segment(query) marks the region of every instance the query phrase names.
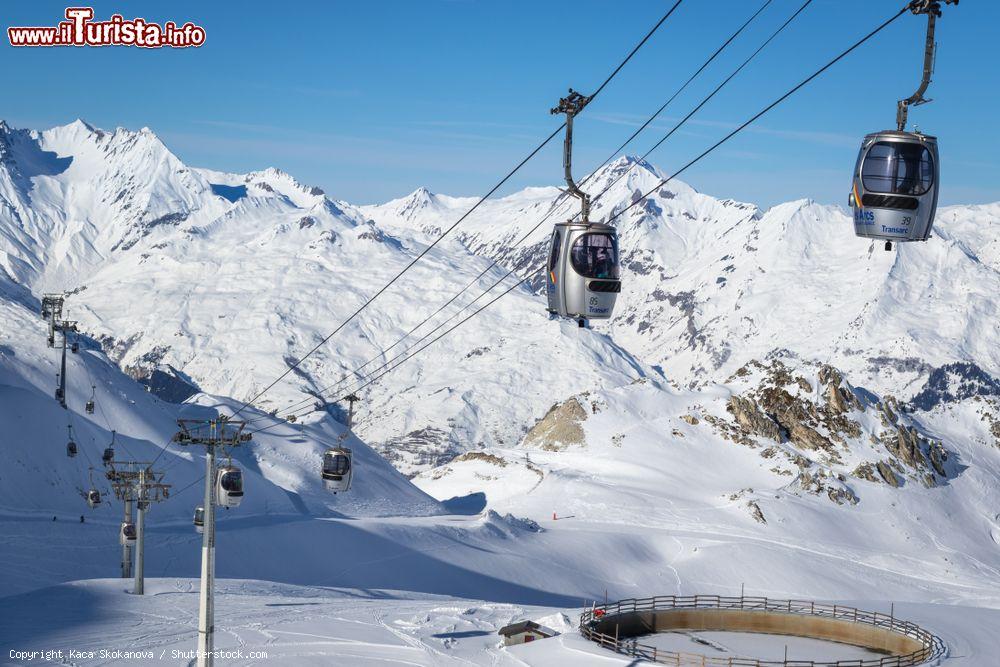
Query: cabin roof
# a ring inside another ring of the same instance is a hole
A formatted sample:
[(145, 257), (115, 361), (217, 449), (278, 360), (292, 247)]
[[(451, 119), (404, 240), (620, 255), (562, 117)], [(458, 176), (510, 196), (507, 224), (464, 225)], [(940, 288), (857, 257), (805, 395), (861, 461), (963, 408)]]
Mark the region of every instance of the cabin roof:
[(549, 637), (557, 635), (555, 631), (530, 620), (524, 620), (505, 626), (498, 631), (498, 634), (507, 637), (530, 631), (545, 635)]

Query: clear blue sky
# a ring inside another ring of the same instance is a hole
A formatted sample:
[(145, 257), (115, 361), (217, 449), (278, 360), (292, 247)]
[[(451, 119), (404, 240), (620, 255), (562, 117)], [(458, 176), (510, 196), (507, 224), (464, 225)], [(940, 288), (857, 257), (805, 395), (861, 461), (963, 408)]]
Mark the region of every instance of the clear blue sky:
[[(403, 195), (421, 186), (453, 195), (482, 194), (560, 121), (547, 112), (570, 85), (587, 93), (596, 87), (669, 5), (649, 0), (443, 0), (375, 2), (95, 2), (96, 18), (105, 19), (116, 12), (157, 22), (191, 20), (207, 28), (207, 43), (199, 49), (74, 48), (12, 49), (3, 38), (3, 104), (0, 115), (16, 126), (43, 128), (81, 118), (103, 128), (150, 126), (189, 165), (238, 172), (276, 166), (351, 203), (372, 203)], [(893, 125), (896, 99), (909, 95), (918, 83), (925, 19), (908, 15), (682, 178), (701, 191), (767, 205), (802, 197), (844, 205), (860, 136)], [(940, 21), (937, 69), (930, 95), (936, 102), (911, 111), (911, 121), (941, 140), (944, 204), (1000, 201), (1000, 133), (997, 128), (1000, 4), (994, 0), (964, 0)], [(897, 10), (903, 0), (817, 0), (685, 129), (649, 157), (652, 162), (671, 172)], [(593, 168), (669, 95), (763, 0), (687, 0), (577, 122), (576, 163), (580, 172)], [(665, 112), (669, 121), (685, 114), (800, 4), (802, 0), (774, 0), (758, 21)], [(4, 2), (3, 25), (54, 25), (62, 16), (65, 2)], [(559, 142), (554, 142), (505, 189), (560, 182)], [(661, 122), (638, 138), (628, 152), (643, 153), (669, 126)]]

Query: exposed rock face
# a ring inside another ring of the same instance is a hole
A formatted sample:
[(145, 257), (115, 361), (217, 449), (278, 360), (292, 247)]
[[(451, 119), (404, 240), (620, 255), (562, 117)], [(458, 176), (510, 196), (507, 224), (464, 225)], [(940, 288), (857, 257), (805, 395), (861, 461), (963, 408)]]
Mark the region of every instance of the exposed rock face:
[[(729, 382), (748, 386), (745, 392), (729, 398), (726, 408), (734, 421), (730, 422), (707, 414), (702, 417), (723, 436), (735, 442), (753, 447), (769, 443), (761, 452), (763, 458), (779, 460), (783, 458), (799, 470), (795, 473), (780, 465), (770, 468), (775, 474), (797, 474), (795, 481), (787, 488), (810, 494), (822, 495), (839, 504), (857, 504), (860, 498), (847, 482), (851, 478), (900, 487), (909, 479), (931, 487), (947, 476), (949, 453), (942, 443), (921, 435), (919, 424), (894, 397), (877, 398), (867, 392), (857, 392), (839, 370), (828, 365), (810, 365), (777, 350), (765, 363), (754, 360), (737, 370)], [(871, 450), (871, 458), (850, 469), (843, 467), (845, 457), (857, 457), (858, 448)], [(872, 421), (861, 415), (874, 410), (882, 427), (871, 428)], [(795, 369), (785, 363), (791, 359)]]
[(726, 410), (733, 415), (738, 425), (747, 433), (778, 441), (782, 440), (782, 432), (779, 426), (772, 419), (762, 412), (754, 398), (746, 399), (738, 396), (734, 396), (729, 399)]
[(468, 452), (455, 457), (452, 462), (470, 461), (475, 460), (481, 461), (501, 467), (505, 467), (509, 464), (505, 459), (489, 453), (475, 451), (477, 452)]
[(428, 466), (433, 467), (444, 464), (455, 458), (461, 451), (452, 445), (448, 445), (448, 435), (445, 431), (432, 427), (428, 427), (403, 434), (382, 442), (374, 443), (382, 456), (391, 462), (398, 468), (410, 467), (415, 468)]
[(586, 444), (585, 434), (581, 425), (588, 417), (588, 413), (575, 396), (562, 403), (553, 405), (545, 416), (537, 422), (527, 433), (523, 442), (524, 446), (553, 451), (562, 451), (571, 446), (582, 446)]
[(880, 461), (876, 465), (877, 470), (884, 481), (891, 486), (896, 487), (902, 486), (897, 476), (888, 462), (884, 461)]
[(1000, 447), (1000, 400), (992, 399), (977, 399), (977, 402), (984, 404), (978, 411), (982, 420), (988, 427), (990, 433), (993, 437), (995, 446)]
[(750, 392), (750, 397), (733, 396), (729, 401), (727, 410), (747, 433), (778, 442), (789, 441), (802, 450), (822, 453), (825, 458), (835, 462), (840, 460), (839, 444), (843, 444), (848, 437), (858, 437), (861, 432), (860, 425), (846, 416), (849, 412), (864, 410), (863, 406), (837, 370), (829, 366), (821, 366), (818, 376), (822, 403), (815, 402), (812, 396), (812, 385), (805, 377), (794, 376), (781, 360), (773, 360), (768, 367), (754, 360), (736, 372), (736, 376), (745, 378), (755, 373), (764, 375), (758, 387)]
[(858, 465), (852, 472), (852, 476), (871, 482), (877, 482), (880, 480), (876, 475), (876, 470), (875, 465), (870, 462), (865, 462)]
[(752, 501), (748, 501), (746, 505), (752, 516), (757, 522), (766, 525), (767, 522), (763, 513), (757, 502), (750, 500)]

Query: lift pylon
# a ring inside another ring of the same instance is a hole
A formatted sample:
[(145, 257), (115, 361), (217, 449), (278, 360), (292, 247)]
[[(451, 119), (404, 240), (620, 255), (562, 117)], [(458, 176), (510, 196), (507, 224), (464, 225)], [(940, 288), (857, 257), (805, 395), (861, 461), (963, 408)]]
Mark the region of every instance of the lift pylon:
[(214, 590), (215, 568), (215, 507), (217, 503), (217, 486), (215, 462), (216, 449), (222, 447), (224, 451), (250, 441), (252, 434), (243, 432), (246, 425), (245, 421), (232, 420), (225, 416), (210, 420), (179, 419), (177, 423), (180, 429), (173, 438), (174, 442), (183, 446), (196, 445), (206, 446), (205, 494), (203, 508), (203, 539), (200, 590), (197, 662), (197, 667), (211, 667), (214, 663), (213, 649), (214, 645)]
[[(144, 595), (144, 533), (145, 515), (151, 503), (160, 502), (169, 498), (170, 485), (163, 482), (164, 473), (152, 470), (152, 463), (133, 461), (118, 461), (112, 460), (106, 473), (116, 496), (125, 505), (125, 513), (122, 528), (122, 578), (132, 577), (132, 550), (134, 541), (135, 553), (134, 584), (133, 594)], [(132, 523), (132, 506), (134, 502), (136, 511), (136, 522)]]

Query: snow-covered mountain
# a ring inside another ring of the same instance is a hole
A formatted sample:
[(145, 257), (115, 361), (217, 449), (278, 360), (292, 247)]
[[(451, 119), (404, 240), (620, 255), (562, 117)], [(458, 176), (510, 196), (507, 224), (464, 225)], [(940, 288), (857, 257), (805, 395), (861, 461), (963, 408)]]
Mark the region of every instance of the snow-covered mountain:
[[(410, 261), (424, 246), (410, 234), (391, 235), (350, 205), (332, 200), (275, 169), (239, 176), (185, 168), (149, 130), (104, 132), (81, 122), (39, 133), (3, 128), (4, 178), (0, 183), (0, 266), (37, 296), (46, 291), (70, 291), (67, 311), (123, 367), (139, 377), (161, 367), (211, 393), (247, 400), (323, 338)], [(528, 291), (519, 290), (366, 392), (359, 431), (405, 471), (439, 463), (473, 446), (516, 443), (552, 398), (599, 385), (615, 386), (643, 373), (634, 358), (603, 335), (562, 335), (565, 325), (549, 321)], [(338, 383), (432, 313), (460, 285), (466, 285), (488, 265), (455, 244), (441, 246), (259, 403), (266, 410), (310, 406), (318, 393)], [(476, 296), (470, 292), (416, 334), (426, 333)], [(336, 399), (352, 386), (346, 382), (325, 399)], [(415, 336), (395, 351), (405, 351), (417, 341)], [(503, 274), (496, 268), (482, 283)], [(511, 395), (510, 385), (524, 390)]]
[[(344, 431), (342, 410), (326, 403), (354, 386), (339, 380), (372, 359), (360, 376), (384, 363), (378, 355), (496, 260), (499, 265), (387, 356), (392, 357), (473, 299), (510, 267), (533, 268), (544, 258), (549, 221), (517, 248), (511, 246), (548, 214), (552, 222), (576, 212), (555, 187), (532, 188), (489, 202), (244, 415), (268, 429), (234, 457), (248, 474), (248, 501), (220, 524), (219, 576), (355, 589), (378, 599), (386, 587), (415, 596), (444, 595), (565, 608), (600, 597), (747, 590), (774, 595), (999, 605), (1000, 360), (997, 297), (1000, 292), (1000, 205), (944, 208), (931, 241), (889, 252), (854, 237), (844, 211), (802, 200), (769, 209), (712, 197), (674, 181), (618, 219), (625, 284), (614, 319), (589, 331), (547, 318), (536, 285), (520, 288), (364, 391), (353, 447), (358, 472), (351, 494), (331, 496), (318, 485), (318, 457)], [(197, 453), (167, 444), (178, 417), (234, 409), (295, 363), (402, 269), (476, 200), (418, 192), (379, 206), (354, 207), (275, 169), (235, 175), (185, 166), (150, 130), (106, 132), (80, 121), (41, 132), (0, 127), (0, 445), (5, 466), (0, 478), (0, 581), (7, 593), (116, 573), (118, 505), (85, 511), (80, 495), (113, 428), (129, 456), (163, 463), (178, 496), (152, 509), (148, 576), (183, 577), (197, 574), (198, 550), (189, 515), (199, 500), (203, 465)], [(69, 411), (52, 401), (58, 356), (47, 347), (37, 299), (47, 291), (66, 291), (66, 316), (80, 321), (82, 350), (69, 361)], [(620, 211), (664, 176), (647, 162), (624, 157), (591, 176), (586, 189), (607, 192), (594, 206), (595, 219)], [(430, 599), (410, 605), (420, 642), (436, 647), (426, 624), (490, 630), (525, 611), (452, 599), (446, 614)], [(297, 597), (302, 591), (249, 582), (225, 589), (248, 605)], [(79, 605), (89, 586), (49, 588), (42, 596)], [(296, 424), (282, 424), (266, 412), (320, 407)], [(82, 453), (72, 460), (65, 455), (66, 421), (72, 422)], [(101, 411), (87, 416), (81, 407), (94, 385)], [(113, 584), (95, 584), (92, 593), (110, 606)], [(178, 579), (162, 589), (179, 595), (189, 584)], [(7, 599), (16, 608), (35, 609), (22, 598)], [(376, 614), (375, 626), (401, 637)], [(187, 642), (183, 631), (163, 646)]]
[[(612, 321), (594, 325), (646, 363), (657, 365), (669, 379), (686, 386), (722, 380), (751, 359), (760, 359), (775, 349), (787, 349), (847, 370), (854, 382), (899, 395), (915, 390), (932, 368), (952, 362), (973, 362), (995, 376), (1000, 375), (1000, 341), (996, 297), (1000, 290), (1000, 205), (946, 207), (939, 214), (934, 237), (926, 244), (903, 244), (887, 254), (877, 243), (853, 237), (849, 216), (840, 208), (802, 200), (763, 210), (752, 204), (712, 198), (679, 181), (671, 181), (615, 221), (620, 237), (623, 267), (623, 288)], [(483, 204), (456, 232), (472, 251), (510, 265), (540, 266), (551, 227), (546, 223), (516, 249), (509, 248), (545, 216), (557, 222), (579, 211), (575, 199), (552, 206), (560, 192), (554, 188), (534, 188)], [(666, 175), (645, 161), (623, 156), (588, 178), (586, 189), (594, 195), (605, 192), (593, 205), (592, 219), (607, 219), (655, 188)], [(416, 228), (433, 235), (445, 221), (457, 219), (472, 202), (433, 194), (421, 188), (406, 198), (362, 209), (373, 219), (392, 228)]]
[[(995, 295), (1000, 292), (1000, 241), (995, 227), (1000, 205), (944, 209), (932, 241), (886, 252), (853, 236), (843, 210), (800, 200), (764, 211), (751, 204), (714, 199), (677, 180), (618, 217), (625, 286), (613, 320), (588, 333), (547, 319), (535, 295), (520, 288), (368, 389), (358, 431), (405, 472), (420, 471), (471, 449), (515, 444), (556, 399), (660, 374), (676, 385), (694, 387), (723, 381), (742, 365), (782, 350), (837, 367), (857, 386), (906, 401), (935, 370), (956, 362), (970, 364), (990, 378), (1000, 376), (1000, 329), (995, 321)], [(240, 176), (186, 167), (148, 130), (107, 132), (80, 121), (42, 132), (0, 128), (0, 265), (22, 291), (69, 290), (68, 313), (136, 378), (160, 369), (200, 390), (247, 400), (321, 340), (419, 253), (427, 239), (455, 221), (476, 200), (435, 195), (424, 189), (383, 205), (358, 208), (302, 184), (275, 168)], [(379, 352), (422, 321), (496, 259), (499, 264), (478, 282), (488, 286), (508, 267), (535, 267), (541, 260), (550, 226), (545, 223), (517, 248), (510, 247), (545, 216), (554, 222), (576, 211), (557, 189), (545, 186), (484, 203), (462, 226), (260, 402), (260, 408), (285, 410), (337, 398), (351, 388), (350, 372), (370, 361), (361, 376), (384, 363)], [(596, 195), (594, 218), (609, 217), (654, 187), (665, 174), (647, 162), (625, 156), (587, 178), (586, 187)], [(480, 294), (476, 286), (392, 351), (390, 359)]]

